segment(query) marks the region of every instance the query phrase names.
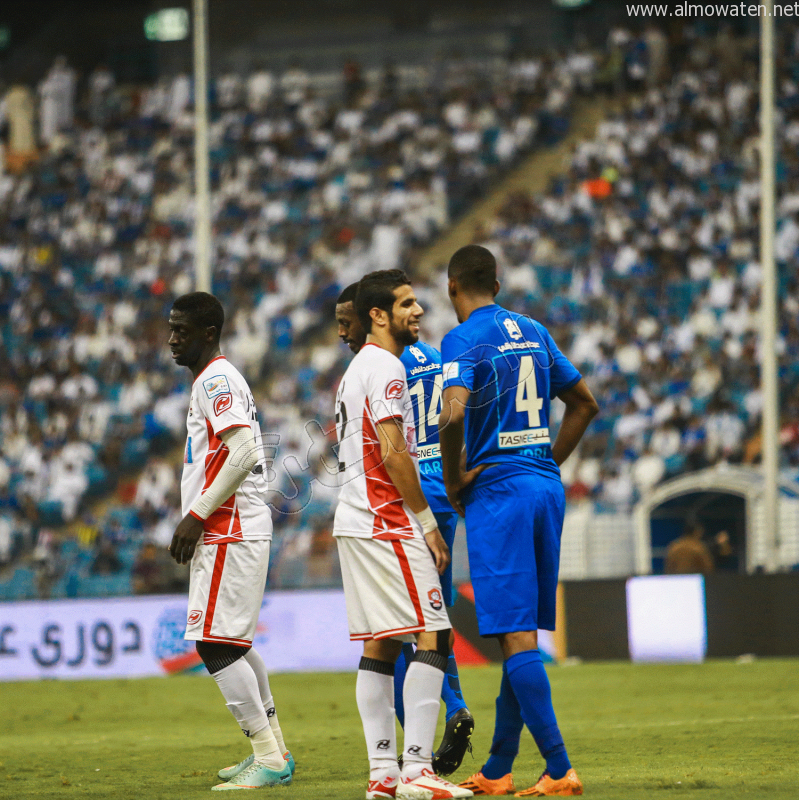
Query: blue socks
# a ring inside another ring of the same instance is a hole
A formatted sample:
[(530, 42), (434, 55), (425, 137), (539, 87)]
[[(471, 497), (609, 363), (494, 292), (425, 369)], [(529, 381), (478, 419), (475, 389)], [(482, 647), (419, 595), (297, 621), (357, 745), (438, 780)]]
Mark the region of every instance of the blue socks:
[(446, 706), (446, 721), (449, 721), (456, 712), (467, 707), (464, 701), (460, 685), (457, 664), (454, 655), (451, 653), (448, 658), (444, 680), (442, 687), (441, 697)]
[[(447, 722), (459, 710), (467, 707), (461, 691), (457, 666), (454, 655), (450, 654), (447, 663), (441, 694), (446, 706), (446, 718)], [(394, 690), (395, 712), (400, 725), (404, 728), (404, 717), (403, 686), (408, 665), (413, 659), (415, 651), (413, 644), (405, 643), (395, 665), (394, 678)]]
[[(514, 694), (518, 701), (522, 719), (530, 731), (547, 765), (547, 770), (552, 778), (556, 780), (562, 778), (571, 767), (553, 709), (549, 682), (539, 650), (531, 650), (513, 654), (505, 663), (508, 678)], [(499, 714), (499, 698), (496, 707)]]
[(499, 695), (496, 700), (495, 730), (488, 760), (481, 771), (484, 776), (491, 780), (496, 780), (511, 772), (514, 760), (518, 753), (520, 737), (524, 725), (520, 708), (509, 679), (506, 664), (503, 664), (502, 679)]
[(414, 646), (410, 643), (404, 643), (400, 654), (395, 664), (394, 679), (394, 689), (395, 713), (401, 727), (404, 729), (404, 714), (403, 691), (405, 677), (408, 666), (412, 661), (415, 653)]

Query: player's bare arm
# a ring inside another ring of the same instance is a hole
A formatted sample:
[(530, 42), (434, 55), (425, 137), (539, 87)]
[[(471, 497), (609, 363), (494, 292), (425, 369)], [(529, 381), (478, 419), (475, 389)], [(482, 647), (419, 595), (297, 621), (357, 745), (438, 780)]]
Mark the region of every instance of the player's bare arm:
[(169, 548), (170, 555), (180, 564), (187, 564), (192, 558), (198, 542), (204, 531), (205, 520), (236, 492), (246, 478), (257, 461), (257, 449), (251, 431), (248, 427), (235, 427), (221, 433), (220, 437), (230, 451), (227, 459), (214, 480), (200, 499), (178, 525)]
[(558, 466), (562, 465), (578, 444), (591, 421), (599, 411), (598, 405), (585, 380), (581, 379), (578, 383), (558, 395), (558, 398), (564, 402), (566, 409), (558, 431), (556, 439), (552, 447), (553, 458)]
[(443, 474), (448, 500), (462, 518), (465, 514), (459, 493), (474, 480), (488, 465), (481, 465), (468, 472), (465, 467), (464, 450), (464, 430), (465, 410), (469, 397), (469, 389), (459, 386), (452, 386), (445, 389), (443, 393), (441, 413), (439, 419), (439, 432)]
[[(419, 479), (412, 457), (408, 451), (401, 424), (395, 417), (376, 424), (381, 450), (381, 458), (390, 478), (405, 502), (414, 513), (418, 514), (428, 509), (428, 502), (423, 493)], [(437, 570), (441, 575), (450, 563), (450, 552), (437, 528), (425, 534), (425, 539), (435, 562)]]

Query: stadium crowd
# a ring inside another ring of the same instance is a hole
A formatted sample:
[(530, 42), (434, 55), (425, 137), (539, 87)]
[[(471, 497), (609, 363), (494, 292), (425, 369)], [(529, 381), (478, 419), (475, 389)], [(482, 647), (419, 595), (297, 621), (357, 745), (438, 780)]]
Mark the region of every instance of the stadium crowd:
[[(230, 312), (222, 348), (255, 385), (263, 431), (274, 432), (275, 540), (272, 587), (338, 583), (330, 526), (335, 491), (316, 480), (308, 458), (310, 420), (330, 430), (334, 391), (350, 355), (327, 337), (339, 289), (371, 269), (408, 265), (417, 250), (486, 191), (493, 178), (537, 144), (562, 137), (576, 91), (613, 91), (623, 107), (599, 126), (595, 138), (578, 144), (564, 173), (541, 195), (517, 194), (473, 233), (498, 256), (503, 274), (502, 303), (541, 320), (588, 379), (603, 411), (563, 473), (569, 499), (628, 510), (642, 492), (666, 477), (719, 462), (754, 462), (759, 452), (758, 336), (756, 51), (752, 42), (724, 31), (711, 38), (687, 28), (669, 42), (653, 27), (640, 34), (614, 30), (603, 53), (582, 50), (551, 59), (516, 59), (499, 65), (449, 61), (426, 73), (426, 83), (403, 81), (395, 68), (369, 83), (350, 65), (340, 101), (315, 91), (312, 77), (295, 68), (281, 75), (220, 76), (215, 85), (212, 127), (216, 292)], [(88, 94), (88, 110), (56, 131), (39, 161), (20, 175), (0, 177), (0, 274), (3, 310), (0, 565), (32, 550), (32, 569), (19, 569), (0, 589), (6, 596), (86, 594), (169, 590), (182, 580), (161, 556), (179, 518), (179, 466), (166, 456), (185, 433), (186, 381), (166, 358), (165, 321), (173, 297), (192, 289), (191, 83), (183, 76), (125, 95), (103, 70)], [(781, 345), (785, 453), (794, 468), (799, 462), (797, 375), (799, 288), (794, 277), (799, 241), (799, 41), (790, 41), (779, 73), (779, 228), (776, 253), (782, 269)], [(422, 337), (435, 346), (454, 323), (441, 271), (413, 277), (425, 314)], [(87, 502), (107, 495), (121, 473), (117, 505), (95, 519)], [(71, 519), (74, 539), (53, 534), (52, 527)]]
[[(175, 467), (158, 459), (185, 435), (186, 381), (167, 358), (165, 321), (173, 299), (193, 288), (192, 84), (185, 74), (133, 92), (116, 86), (114, 76), (102, 66), (90, 76), (84, 104), (75, 105), (76, 75), (61, 58), (39, 87), (39, 151), (17, 172), (0, 176), (0, 272), (3, 327), (0, 386), (2, 453), (0, 460), (0, 565), (32, 550), (36, 570), (21, 570), (8, 594), (58, 594), (114, 592), (128, 579), (141, 540), (168, 541), (178, 505)], [(229, 310), (223, 349), (255, 385), (266, 387), (264, 431), (287, 424), (282, 411), (289, 407), (292, 419), (329, 416), (325, 398), (314, 390), (330, 385), (336, 367), (324, 360), (303, 364), (299, 348), (328, 326), (340, 287), (372, 268), (397, 266), (484, 192), (496, 176), (539, 143), (552, 143), (566, 132), (573, 92), (590, 87), (591, 60), (570, 58), (491, 62), (445, 61), (428, 70), (386, 69), (378, 81), (364, 81), (356, 64), (347, 64), (341, 99), (317, 92), (313, 76), (293, 67), (278, 78), (260, 70), (244, 78), (226, 73), (214, 82), (210, 125), (214, 224), (214, 290)], [(11, 87), (2, 109), (9, 129), (8, 164), (14, 163), (13, 142), (31, 129), (32, 103), (19, 101), (26, 87)], [(88, 511), (90, 501), (106, 496), (122, 476), (146, 467), (137, 487), (119, 486), (124, 505), (95, 520)], [(121, 580), (106, 580), (114, 560), (109, 549), (94, 588), (90, 586), (93, 542), (120, 549)], [(281, 452), (302, 449), (304, 433), (286, 425)], [(53, 534), (52, 528), (74, 521), (80, 543)], [(309, 509), (326, 517), (330, 499)], [(312, 513), (310, 526), (324, 539), (323, 526)], [(286, 500), (284, 510), (297, 510), (299, 501)]]

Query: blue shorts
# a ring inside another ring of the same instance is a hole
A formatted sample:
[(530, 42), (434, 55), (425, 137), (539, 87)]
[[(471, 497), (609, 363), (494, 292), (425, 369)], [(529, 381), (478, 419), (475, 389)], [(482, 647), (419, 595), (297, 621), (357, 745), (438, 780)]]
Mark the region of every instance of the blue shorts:
[(469, 563), (479, 629), (481, 636), (494, 636), (503, 633), (541, 629), (554, 630), (561, 535), (565, 509), (565, 496), (562, 483), (558, 480), (497, 465), (486, 471), (464, 495)]
[[(434, 512), (434, 516), (438, 524), (439, 530), (452, 555), (457, 524), (459, 516), (457, 512), (451, 511), (449, 512)], [(453, 585), (452, 574), (452, 560), (444, 573), (440, 577), (442, 592), (446, 607), (450, 607), (454, 605), (456, 600), (456, 593)]]

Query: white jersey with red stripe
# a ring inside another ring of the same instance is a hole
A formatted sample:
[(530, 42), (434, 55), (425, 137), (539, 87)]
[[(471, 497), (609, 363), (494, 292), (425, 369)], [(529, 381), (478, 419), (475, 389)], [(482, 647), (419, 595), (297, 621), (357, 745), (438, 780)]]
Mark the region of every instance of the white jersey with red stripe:
[(255, 404), (246, 380), (224, 356), (218, 356), (209, 363), (193, 383), (187, 422), (187, 437), (181, 486), (182, 510), (185, 517), (193, 505), (211, 484), (229, 455), (229, 450), (219, 436), (226, 431), (238, 427), (249, 427), (253, 434), (253, 443), (259, 450), (258, 462), (244, 482), (205, 522), (201, 544), (221, 544), (252, 540), (269, 540), (272, 536), (271, 512), (263, 497), (267, 489), (266, 468)]
[(334, 522), (334, 536), (341, 536), (390, 540), (422, 537), (421, 525), (392, 482), (383, 464), (376, 427), (377, 423), (394, 418), (401, 422), (409, 451), (418, 470), (413, 411), (406, 380), (406, 371), (399, 358), (375, 344), (366, 343), (351, 362), (339, 386), (336, 399), (336, 425), (339, 450), (340, 495)]

